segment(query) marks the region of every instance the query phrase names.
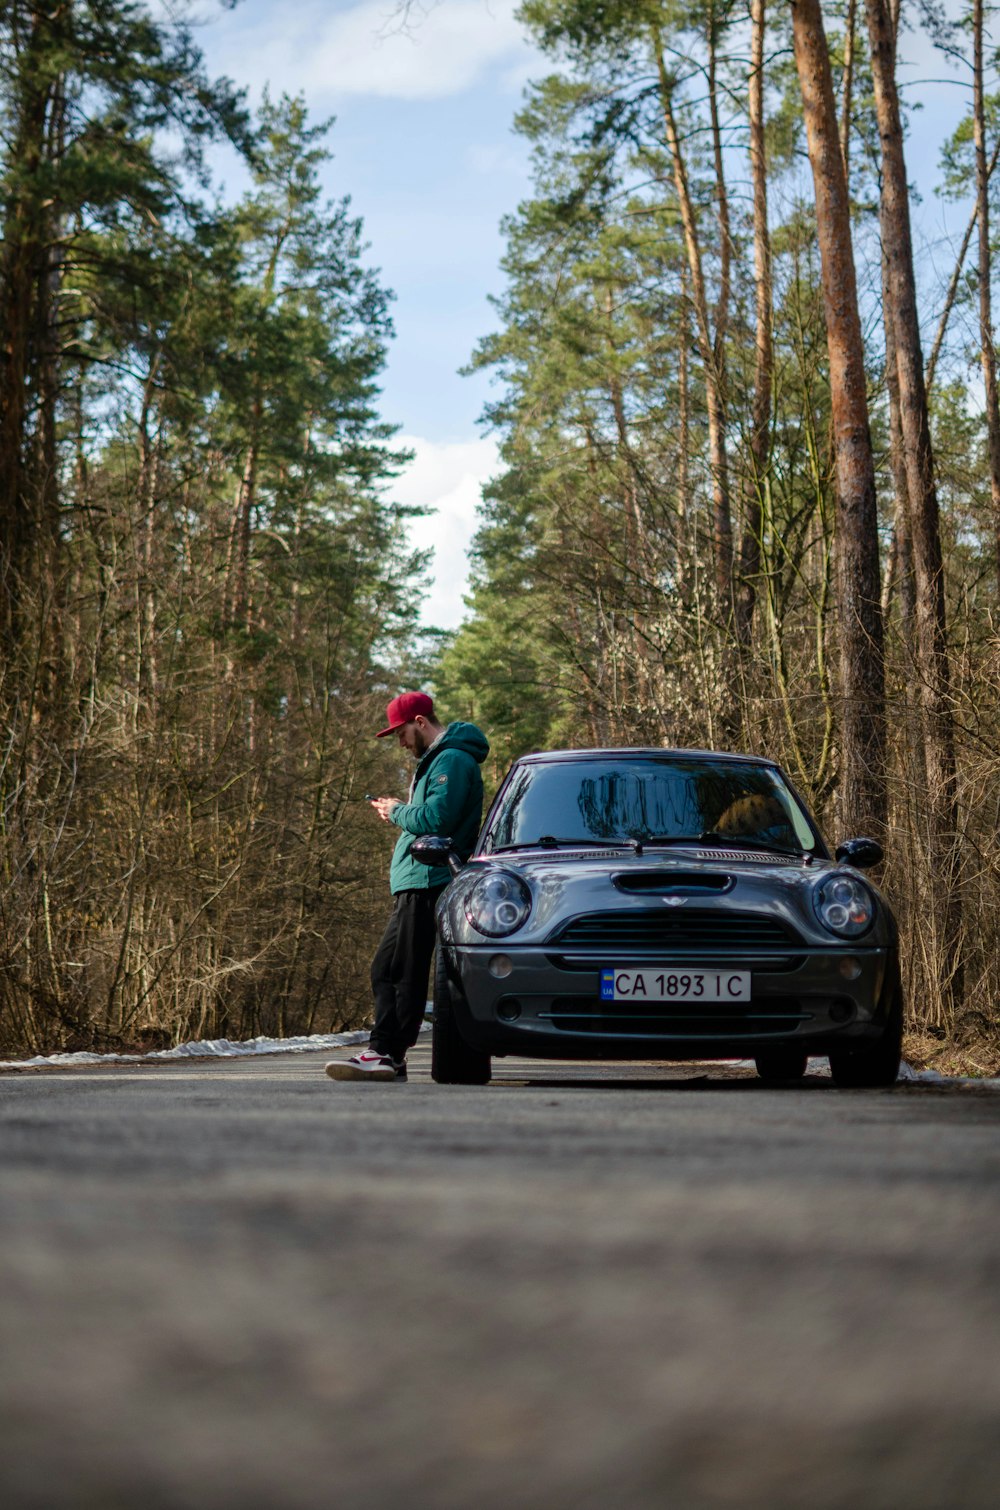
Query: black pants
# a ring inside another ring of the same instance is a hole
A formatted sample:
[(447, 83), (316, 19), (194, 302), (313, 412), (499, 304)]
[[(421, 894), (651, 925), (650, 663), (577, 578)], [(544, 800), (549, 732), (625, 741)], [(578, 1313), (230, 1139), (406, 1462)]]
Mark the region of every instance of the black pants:
[(430, 966), (436, 939), (434, 909), (443, 887), (432, 889), (410, 890), (396, 894), (391, 915), (371, 966), (371, 981), (375, 1004), (375, 1021), (370, 1040), (373, 1049), (398, 1061), (415, 1042), (424, 1019)]

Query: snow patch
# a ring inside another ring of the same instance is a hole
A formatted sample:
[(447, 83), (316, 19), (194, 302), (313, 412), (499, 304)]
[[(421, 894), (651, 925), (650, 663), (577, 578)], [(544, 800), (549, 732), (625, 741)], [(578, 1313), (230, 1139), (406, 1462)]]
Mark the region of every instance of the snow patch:
[(285, 1054), (323, 1051), (368, 1041), (368, 1029), (345, 1033), (307, 1035), (280, 1039), (260, 1037), (247, 1041), (220, 1039), (186, 1042), (168, 1050), (155, 1051), (145, 1054), (101, 1054), (89, 1052), (60, 1053), (28, 1059), (0, 1061), (0, 1069), (31, 1067), (51, 1067), (193, 1058), (242, 1057), (269, 1054)]
[[(0, 1060), (0, 1069), (59, 1067), (197, 1058), (243, 1057), (260, 1055), (317, 1052), (368, 1042), (368, 1029), (345, 1033), (306, 1035), (280, 1039), (261, 1037), (246, 1041), (219, 1039), (187, 1042), (168, 1050), (153, 1051), (147, 1054), (102, 1054), (87, 1052), (62, 1053), (19, 1060)], [(896, 1083), (914, 1083), (973, 1086), (1000, 1090), (1000, 1078), (948, 1077), (932, 1069), (916, 1070), (902, 1060)], [(809, 1073), (829, 1073), (829, 1059), (816, 1056), (809, 1060)], [(753, 1059), (710, 1061), (732, 1067), (756, 1069)], [(429, 1022), (421, 1026), (421, 1033), (430, 1032)]]
[[(989, 1088), (1000, 1088), (1000, 1078), (989, 1079), (972, 1077), (945, 1076), (933, 1069), (916, 1070), (905, 1061), (901, 1061), (896, 1083), (913, 1083), (955, 1085), (965, 1085)], [(830, 1074), (829, 1059), (823, 1056), (810, 1056), (808, 1066), (808, 1073)], [(751, 1059), (719, 1061), (729, 1066), (747, 1069), (755, 1069), (755, 1062)]]
[(902, 1060), (897, 1082), (914, 1082), (934, 1084), (963, 1085), (991, 1088), (1000, 1088), (1000, 1078), (987, 1078), (952, 1076), (946, 1076), (933, 1069), (916, 1070)]

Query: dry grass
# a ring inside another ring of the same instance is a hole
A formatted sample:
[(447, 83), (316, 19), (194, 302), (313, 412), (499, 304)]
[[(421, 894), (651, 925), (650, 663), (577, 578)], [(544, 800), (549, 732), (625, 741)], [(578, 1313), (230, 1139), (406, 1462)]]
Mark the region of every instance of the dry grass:
[(1000, 1034), (971, 1036), (965, 1042), (959, 1034), (949, 1042), (917, 1030), (904, 1035), (903, 1058), (915, 1069), (932, 1069), (943, 1075), (977, 1078), (994, 1078), (1000, 1076)]

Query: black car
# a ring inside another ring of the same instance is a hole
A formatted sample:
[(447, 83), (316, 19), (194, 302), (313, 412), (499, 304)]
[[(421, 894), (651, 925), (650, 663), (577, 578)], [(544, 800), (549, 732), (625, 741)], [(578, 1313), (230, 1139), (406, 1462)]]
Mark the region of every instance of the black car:
[(899, 1069), (903, 1011), (896, 921), (883, 895), (858, 872), (881, 861), (881, 848), (873, 839), (848, 839), (832, 858), (811, 815), (778, 765), (764, 758), (685, 750), (629, 748), (538, 752), (514, 763), (488, 813), (473, 856), (464, 867), (443, 838), (414, 841), (413, 856), (438, 865), (447, 854), (454, 878), (439, 901), (432, 1046), (432, 1077), (443, 1083), (486, 1083), (492, 1057), (511, 1054), (566, 1059), (712, 1059), (752, 1057), (764, 1080), (795, 1080), (805, 1073), (808, 1055), (828, 1055), (834, 1081), (845, 1088), (892, 1084)]

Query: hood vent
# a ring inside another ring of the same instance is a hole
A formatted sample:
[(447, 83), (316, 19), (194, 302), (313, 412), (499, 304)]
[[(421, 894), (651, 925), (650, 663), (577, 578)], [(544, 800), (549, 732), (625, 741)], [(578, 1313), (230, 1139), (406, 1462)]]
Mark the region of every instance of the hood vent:
[(723, 872), (687, 871), (671, 869), (662, 871), (644, 870), (631, 873), (616, 874), (613, 878), (614, 885), (621, 891), (632, 894), (679, 895), (703, 895), (707, 893), (723, 893), (731, 889), (735, 878)]

